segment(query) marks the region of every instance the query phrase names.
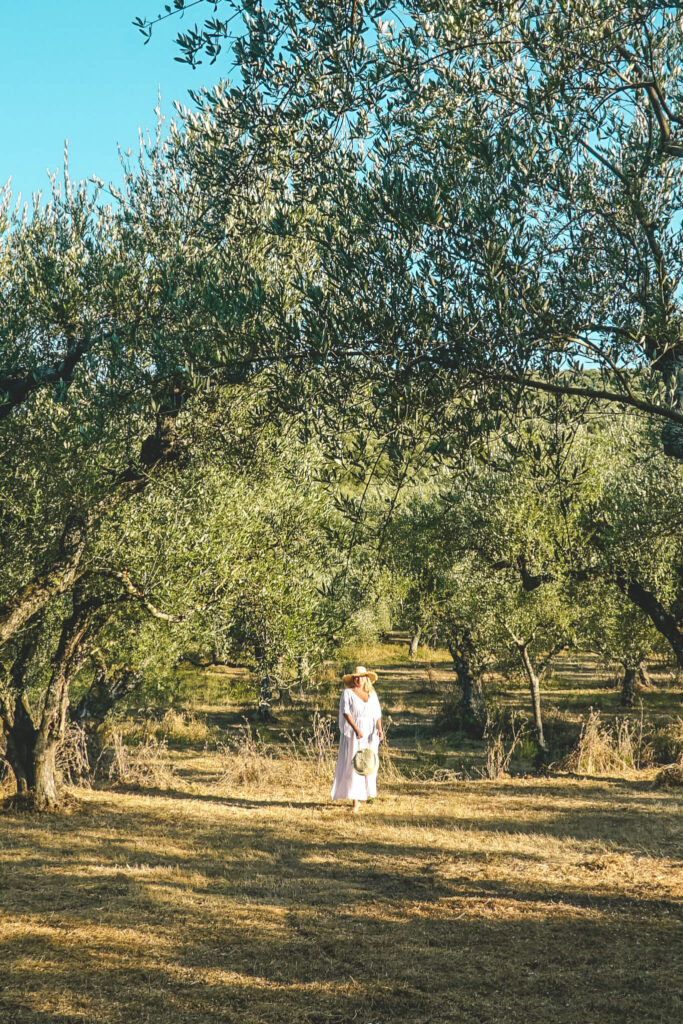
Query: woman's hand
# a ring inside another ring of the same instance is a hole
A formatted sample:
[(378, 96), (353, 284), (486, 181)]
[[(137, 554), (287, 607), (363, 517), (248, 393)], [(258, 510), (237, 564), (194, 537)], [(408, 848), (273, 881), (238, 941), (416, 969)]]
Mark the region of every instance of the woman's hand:
[(353, 729), (358, 739), (362, 739), (364, 734), (360, 731), (352, 717), (349, 713), (344, 713), (344, 717), (348, 723)]

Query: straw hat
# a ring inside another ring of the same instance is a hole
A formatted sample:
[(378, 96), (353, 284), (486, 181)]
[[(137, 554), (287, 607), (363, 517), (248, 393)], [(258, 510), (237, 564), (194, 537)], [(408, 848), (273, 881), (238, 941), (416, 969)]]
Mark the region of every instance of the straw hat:
[(353, 766), (356, 773), (365, 776), (373, 774), (377, 772), (379, 767), (379, 755), (370, 747), (358, 750), (354, 756), (353, 761)]
[(342, 677), (342, 681), (345, 685), (351, 682), (356, 678), (361, 677), (367, 677), (374, 684), (378, 677), (376, 672), (368, 671), (366, 667), (361, 665), (357, 665), (353, 673), (347, 674)]

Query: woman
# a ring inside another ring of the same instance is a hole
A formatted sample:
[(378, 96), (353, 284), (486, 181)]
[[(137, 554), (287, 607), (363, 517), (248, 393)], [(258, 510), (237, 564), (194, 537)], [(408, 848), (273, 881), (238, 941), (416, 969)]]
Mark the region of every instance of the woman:
[(355, 772), (352, 760), (359, 749), (369, 747), (377, 753), (380, 741), (384, 739), (379, 701), (373, 687), (378, 675), (359, 664), (352, 674), (342, 676), (345, 687), (340, 699), (339, 712), (340, 745), (331, 796), (333, 800), (352, 799), (352, 812), (359, 812), (360, 802), (376, 797), (376, 785), (377, 773), (365, 776)]

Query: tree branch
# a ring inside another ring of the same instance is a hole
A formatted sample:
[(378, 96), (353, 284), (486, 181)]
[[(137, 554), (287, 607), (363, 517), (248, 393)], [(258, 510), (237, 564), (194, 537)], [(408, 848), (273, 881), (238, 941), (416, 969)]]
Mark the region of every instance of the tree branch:
[(70, 344), (66, 355), (63, 360), (51, 366), (27, 371), (21, 375), (0, 374), (0, 392), (8, 396), (7, 400), (0, 405), (0, 420), (6, 418), (14, 408), (21, 404), (34, 392), (44, 386), (60, 383), (71, 384), (75, 370), (82, 356), (88, 352), (93, 342), (92, 335), (88, 331), (81, 340)]
[(517, 385), (522, 388), (530, 388), (560, 395), (571, 395), (613, 402), (628, 407), (637, 408), (649, 414), (670, 420), (679, 424), (683, 424), (683, 413), (667, 407), (655, 405), (643, 399), (611, 391), (555, 383), (530, 377), (524, 377), (509, 373), (495, 373), (490, 376), (495, 381), (500, 381)]

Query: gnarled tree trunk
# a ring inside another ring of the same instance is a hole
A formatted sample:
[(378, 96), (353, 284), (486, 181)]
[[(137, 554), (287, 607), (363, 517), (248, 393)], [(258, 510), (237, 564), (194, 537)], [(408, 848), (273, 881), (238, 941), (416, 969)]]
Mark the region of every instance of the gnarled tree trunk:
[(624, 676), (622, 681), (621, 696), (620, 702), (623, 707), (632, 707), (635, 699), (635, 692), (638, 669), (638, 664), (625, 663), (624, 668)]
[(23, 799), (35, 786), (34, 752), (37, 733), (24, 691), (28, 667), (35, 651), (39, 634), (38, 630), (35, 626), (25, 636), (10, 667), (8, 678), (9, 694), (0, 704), (2, 750), (15, 778), (17, 795)]
[(11, 709), (5, 724), (5, 746), (4, 755), (15, 777), (17, 795), (22, 799), (35, 789), (35, 771), (34, 756), (37, 733), (23, 694), (16, 696), (13, 709)]
[(409, 646), (409, 656), (414, 659), (417, 657), (420, 639), (421, 637), (421, 631), (418, 627), (413, 635), (412, 635)]
[(275, 676), (275, 668), (272, 662), (267, 656), (265, 644), (255, 643), (254, 650), (258, 674), (259, 690), (258, 704), (256, 710), (256, 718), (264, 723), (272, 719), (272, 706), (274, 694)]
[(64, 620), (50, 678), (45, 695), (39, 723), (35, 726), (29, 713), (24, 694), (26, 683), (25, 674), (30, 655), (26, 645), (12, 667), (13, 685), (17, 691), (11, 719), (6, 708), (3, 714), (6, 739), (6, 756), (15, 776), (18, 795), (23, 803), (37, 810), (56, 808), (59, 802), (59, 790), (56, 769), (57, 752), (65, 731), (70, 683), (86, 657), (82, 643), (92, 621), (93, 611), (102, 604), (99, 599), (87, 599), (79, 592), (71, 614)]
[(79, 724), (84, 728), (89, 762), (94, 765), (102, 753), (102, 739), (99, 729), (109, 712), (121, 701), (135, 690), (141, 679), (141, 673), (130, 665), (120, 665), (108, 670), (104, 662), (98, 662), (93, 680), (89, 688), (81, 697), (76, 705), (69, 704), (68, 715), (71, 722)]
[(259, 673), (259, 697), (257, 711), (257, 716), (260, 721), (265, 722), (269, 721), (272, 717), (273, 687), (273, 680), (270, 671), (266, 668)]
[(637, 580), (628, 577), (624, 571), (618, 571), (615, 580), (617, 587), (638, 607), (648, 616), (655, 627), (670, 645), (675, 655), (678, 667), (683, 669), (683, 624), (678, 616), (665, 608), (653, 592), (649, 590)]
[(54, 657), (52, 673), (45, 696), (41, 720), (37, 731), (34, 755), (34, 765), (35, 777), (33, 793), (29, 794), (36, 809), (43, 810), (56, 807), (59, 801), (58, 782), (56, 776), (56, 759), (58, 747), (64, 736), (71, 680), (86, 658), (82, 643), (89, 628), (94, 607), (89, 601), (76, 600), (71, 616), (64, 620), (57, 651)]
[(474, 651), (470, 630), (464, 629), (457, 638), (451, 638), (448, 642), (448, 648), (462, 693), (460, 704), (462, 711), (463, 727), (468, 734), (479, 738), (483, 737), (486, 721), (484, 701), (480, 686), (474, 674), (472, 667)]
[(142, 442), (139, 459), (143, 472), (137, 467), (130, 467), (116, 482), (111, 492), (105, 495), (82, 516), (69, 516), (65, 522), (59, 547), (50, 566), (38, 571), (34, 579), (20, 588), (10, 600), (0, 607), (0, 646), (16, 635), (42, 611), (54, 597), (65, 593), (78, 586), (83, 577), (82, 559), (89, 531), (104, 513), (141, 492), (147, 487), (155, 472), (165, 465), (179, 461), (184, 451), (184, 443), (176, 436), (175, 419), (182, 400), (181, 395), (177, 399), (179, 408), (163, 408), (158, 415), (157, 430)]
[(118, 666), (108, 672), (104, 665), (99, 664), (90, 687), (81, 697), (78, 704), (69, 708), (69, 717), (74, 722), (87, 722), (96, 726), (102, 724), (110, 710), (119, 702), (134, 691), (141, 679), (141, 673), (129, 665)]

